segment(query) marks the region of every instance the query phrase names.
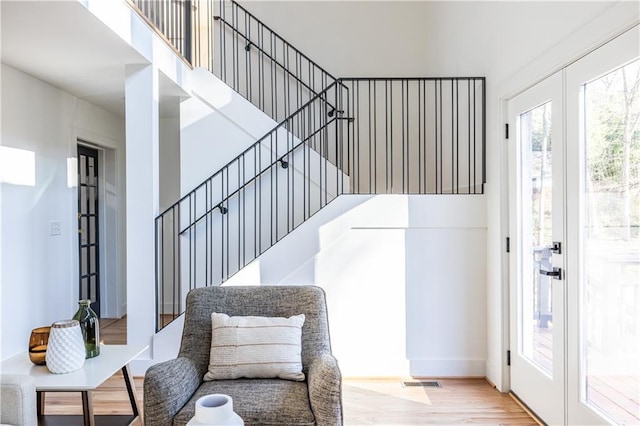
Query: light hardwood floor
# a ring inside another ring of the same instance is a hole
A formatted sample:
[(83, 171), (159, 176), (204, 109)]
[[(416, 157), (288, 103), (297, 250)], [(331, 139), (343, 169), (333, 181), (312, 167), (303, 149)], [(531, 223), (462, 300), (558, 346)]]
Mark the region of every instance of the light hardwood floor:
[[(404, 387), (401, 378), (375, 379), (356, 379), (344, 378), (343, 385), (344, 425), (384, 425), (389, 426), (438, 424), (445, 425), (468, 424), (501, 425), (537, 425), (534, 419), (525, 412), (511, 397), (496, 390), (485, 379), (436, 379), (442, 384), (442, 388)], [(94, 394), (94, 409), (96, 414), (126, 414), (130, 412), (126, 390), (121, 376), (117, 374), (102, 385)], [(81, 414), (81, 402), (79, 394), (69, 393), (49, 393), (47, 397), (46, 412), (52, 414)], [(121, 344), (126, 342), (126, 321), (116, 321), (102, 320), (101, 325), (101, 338), (107, 344)], [(138, 397), (142, 405), (143, 395), (143, 377), (135, 377)]]

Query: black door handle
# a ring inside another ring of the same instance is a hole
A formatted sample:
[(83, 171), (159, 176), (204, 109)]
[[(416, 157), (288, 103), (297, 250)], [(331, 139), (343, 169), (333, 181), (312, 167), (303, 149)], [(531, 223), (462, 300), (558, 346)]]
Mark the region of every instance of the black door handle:
[(562, 272), (561, 268), (554, 267), (552, 271), (540, 270), (538, 272), (542, 275), (553, 277), (555, 279), (560, 280)]

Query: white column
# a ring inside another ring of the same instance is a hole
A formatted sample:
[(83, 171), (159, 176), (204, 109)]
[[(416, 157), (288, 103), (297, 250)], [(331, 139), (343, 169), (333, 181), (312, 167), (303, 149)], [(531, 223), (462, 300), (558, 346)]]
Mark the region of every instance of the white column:
[(152, 339), (155, 332), (155, 226), (154, 221), (159, 212), (159, 104), (158, 71), (153, 65), (145, 66), (132, 66), (126, 66), (125, 97), (126, 147), (126, 239), (127, 261), (126, 271), (127, 287), (127, 339), (129, 344), (147, 344), (151, 347)]

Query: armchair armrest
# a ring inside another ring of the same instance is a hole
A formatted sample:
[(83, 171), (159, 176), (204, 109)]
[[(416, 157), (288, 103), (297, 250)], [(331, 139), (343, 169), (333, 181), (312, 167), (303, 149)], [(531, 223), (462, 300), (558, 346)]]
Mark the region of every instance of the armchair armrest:
[(33, 425), (37, 424), (36, 406), (36, 389), (33, 377), (26, 375), (18, 375), (2, 374), (0, 381), (1, 406), (0, 407), (0, 423), (18, 425)]
[(172, 424), (174, 416), (190, 399), (202, 382), (202, 377), (191, 358), (180, 357), (151, 366), (146, 372), (144, 380), (144, 423), (151, 426)]
[(343, 424), (342, 400), (342, 378), (336, 358), (330, 353), (321, 353), (311, 361), (308, 372), (308, 382), (309, 396), (312, 410), (316, 419), (316, 425), (321, 426), (334, 426)]

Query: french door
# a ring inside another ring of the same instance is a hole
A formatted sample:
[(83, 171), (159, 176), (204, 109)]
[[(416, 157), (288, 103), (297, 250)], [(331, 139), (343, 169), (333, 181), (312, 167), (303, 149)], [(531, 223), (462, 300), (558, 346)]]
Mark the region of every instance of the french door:
[(562, 92), (563, 76), (561, 71), (509, 101), (510, 155), (510, 184), (511, 218), (511, 281), (514, 285), (511, 292), (511, 390), (546, 421), (552, 424), (564, 423), (565, 331), (565, 310), (566, 288), (563, 274), (565, 234), (564, 223), (564, 151), (563, 118), (564, 112)]
[(510, 256), (511, 382), (512, 391), (548, 424), (640, 424), (640, 29), (636, 26), (588, 55), (510, 100), (508, 106), (510, 127), (515, 131), (509, 141), (510, 199), (510, 235), (513, 249)]
[(79, 236), (78, 240), (79, 260), (79, 299), (91, 299), (91, 307), (100, 318), (100, 289), (99, 234), (98, 163), (98, 150), (79, 144), (77, 148), (78, 160), (78, 230)]

